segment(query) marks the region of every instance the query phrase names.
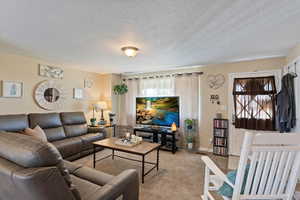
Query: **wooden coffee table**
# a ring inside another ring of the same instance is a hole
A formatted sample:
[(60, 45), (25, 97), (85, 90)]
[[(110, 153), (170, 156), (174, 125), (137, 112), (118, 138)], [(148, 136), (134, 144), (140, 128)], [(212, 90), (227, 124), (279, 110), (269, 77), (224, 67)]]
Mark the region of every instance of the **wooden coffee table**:
[[(142, 183), (144, 183), (144, 177), (148, 174), (154, 169), (160, 170), (159, 169), (159, 154), (160, 146), (162, 145), (155, 143), (151, 143), (143, 141), (142, 143), (137, 145), (133, 147), (128, 147), (120, 145), (115, 144), (115, 142), (120, 138), (109, 138), (102, 140), (94, 142), (93, 143), (93, 147), (94, 151), (93, 156), (93, 166), (95, 169), (96, 162), (107, 158), (110, 157), (114, 158), (117, 157), (133, 161), (141, 162), (142, 164)], [(112, 154), (109, 155), (100, 159), (96, 160), (96, 147), (100, 147), (110, 149), (112, 150)], [(128, 158), (118, 155), (115, 154), (115, 151), (118, 151), (127, 153), (141, 156), (143, 160), (131, 159), (133, 158)], [(145, 160), (146, 155), (156, 150), (157, 152), (157, 156), (156, 163), (152, 162), (149, 162)], [(153, 167), (146, 172), (145, 171), (145, 164), (149, 164), (154, 165)]]

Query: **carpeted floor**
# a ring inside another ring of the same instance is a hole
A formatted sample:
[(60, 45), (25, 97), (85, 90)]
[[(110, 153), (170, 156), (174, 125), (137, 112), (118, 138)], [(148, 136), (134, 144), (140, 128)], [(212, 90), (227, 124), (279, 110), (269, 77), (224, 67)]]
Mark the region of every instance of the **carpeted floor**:
[[(165, 200), (169, 199), (176, 200), (199, 200), (203, 190), (204, 164), (200, 161), (201, 154), (191, 153), (184, 150), (181, 150), (174, 154), (164, 151), (160, 151), (160, 167), (159, 171), (153, 170), (150, 174), (145, 177), (145, 183), (140, 185), (140, 200)], [(117, 175), (126, 169), (136, 169), (141, 173), (141, 163), (119, 158), (112, 159), (108, 158), (101, 161), (97, 162), (96, 169), (110, 174)], [(211, 156), (214, 161), (224, 170), (227, 170), (227, 159), (223, 157)], [(83, 164), (90, 167), (92, 166), (92, 155), (91, 155), (74, 162)], [(110, 154), (111, 150), (105, 150), (97, 153), (97, 159)], [(146, 160), (155, 162), (156, 156), (156, 152), (149, 154)], [(117, 152), (124, 156), (132, 158), (140, 158), (135, 156)], [(151, 165), (146, 168), (149, 169)]]

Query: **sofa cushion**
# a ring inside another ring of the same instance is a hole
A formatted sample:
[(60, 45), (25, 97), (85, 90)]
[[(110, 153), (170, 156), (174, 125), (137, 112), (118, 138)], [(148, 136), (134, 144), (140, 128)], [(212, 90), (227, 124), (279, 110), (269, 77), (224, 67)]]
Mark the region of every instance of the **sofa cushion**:
[(64, 125), (64, 130), (67, 137), (74, 137), (86, 134), (88, 129), (87, 126), (87, 124), (77, 124), (75, 125)]
[(47, 139), (50, 143), (51, 142), (59, 140), (65, 139), (66, 137), (64, 130), (64, 128), (62, 127), (56, 127), (58, 128), (53, 128), (43, 129), (47, 137)]
[(47, 137), (44, 131), (38, 126), (37, 125), (34, 129), (28, 128), (27, 128), (22, 132), (21, 133), (26, 135), (31, 136), (35, 138), (44, 142), (45, 142), (49, 141), (47, 139)]
[[(229, 198), (232, 198), (233, 193), (233, 189), (230, 185), (225, 182), (224, 182), (222, 186), (217, 191), (219, 195)], [(247, 164), (245, 170), (243, 183), (241, 189), (241, 194), (244, 194), (245, 187), (246, 185), (247, 177), (249, 172), (250, 164)], [(233, 184), (235, 184), (237, 174), (237, 170), (232, 170), (234, 171), (229, 171), (226, 176), (227, 176), (228, 180)]]
[(85, 150), (93, 148), (92, 142), (94, 142), (98, 140), (104, 139), (105, 137), (103, 133), (91, 133), (87, 134), (79, 137), (82, 139), (83, 145), (83, 150)]
[(64, 128), (65, 132), (67, 137), (74, 137), (82, 135), (87, 133), (88, 130), (86, 121), (85, 116), (83, 112), (64, 112), (60, 114), (60, 115)]
[(29, 114), (29, 117), (30, 127), (33, 128), (38, 125), (43, 129), (52, 128), (56, 128), (62, 126), (62, 121), (61, 123), (60, 117), (58, 113), (31, 113), (33, 114)]
[(38, 125), (39, 126), (43, 129), (46, 135), (49, 142), (54, 142), (52, 141), (60, 140), (66, 138), (66, 136), (64, 130), (62, 126), (62, 121), (61, 123), (60, 117), (58, 113), (32, 113), (34, 114), (29, 114), (29, 123), (31, 128), (33, 128)]
[(82, 150), (82, 139), (81, 141), (80, 137), (75, 137), (71, 138), (67, 138), (62, 140), (54, 141), (53, 144), (59, 151), (63, 157), (64, 158), (68, 157), (81, 152)]
[(62, 123), (64, 124), (62, 125), (68, 125), (81, 124), (85, 124), (87, 123), (86, 120), (85, 116), (83, 112), (64, 112), (60, 113)]
[(29, 127), (28, 120), (28, 118), (26, 114), (19, 114), (17, 115), (0, 115), (0, 130), (4, 131), (15, 132), (23, 131), (25, 129)]

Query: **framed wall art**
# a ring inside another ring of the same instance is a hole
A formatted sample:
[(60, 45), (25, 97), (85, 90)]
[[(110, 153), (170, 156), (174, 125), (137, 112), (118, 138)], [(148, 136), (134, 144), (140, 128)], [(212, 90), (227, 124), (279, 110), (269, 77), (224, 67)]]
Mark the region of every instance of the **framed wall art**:
[(13, 81), (2, 81), (1, 88), (2, 93), (2, 97), (11, 98), (21, 98), (23, 95), (23, 82)]
[(84, 82), (84, 88), (92, 88), (93, 84), (93, 81), (88, 79), (85, 79)]
[(73, 95), (74, 99), (79, 99), (77, 100), (83, 99), (83, 94), (84, 92), (82, 88), (74, 88), (73, 91)]
[(53, 78), (58, 79), (63, 79), (64, 73), (63, 69), (62, 69), (58, 67), (51, 66), (39, 64), (39, 75), (45, 77)]

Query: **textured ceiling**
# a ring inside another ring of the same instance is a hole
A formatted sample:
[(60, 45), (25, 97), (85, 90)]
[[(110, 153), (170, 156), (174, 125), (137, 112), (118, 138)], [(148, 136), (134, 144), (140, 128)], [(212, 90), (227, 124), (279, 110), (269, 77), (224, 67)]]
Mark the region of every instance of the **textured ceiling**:
[[(0, 0), (0, 51), (37, 57), (52, 62), (80, 68), (84, 70), (100, 72), (133, 72), (163, 70), (176, 67), (203, 64), (228, 62), (236, 60), (286, 55), (289, 49), (300, 41), (300, 0)], [(140, 53), (134, 58), (125, 57), (119, 48), (126, 45), (132, 45), (141, 49)]]

